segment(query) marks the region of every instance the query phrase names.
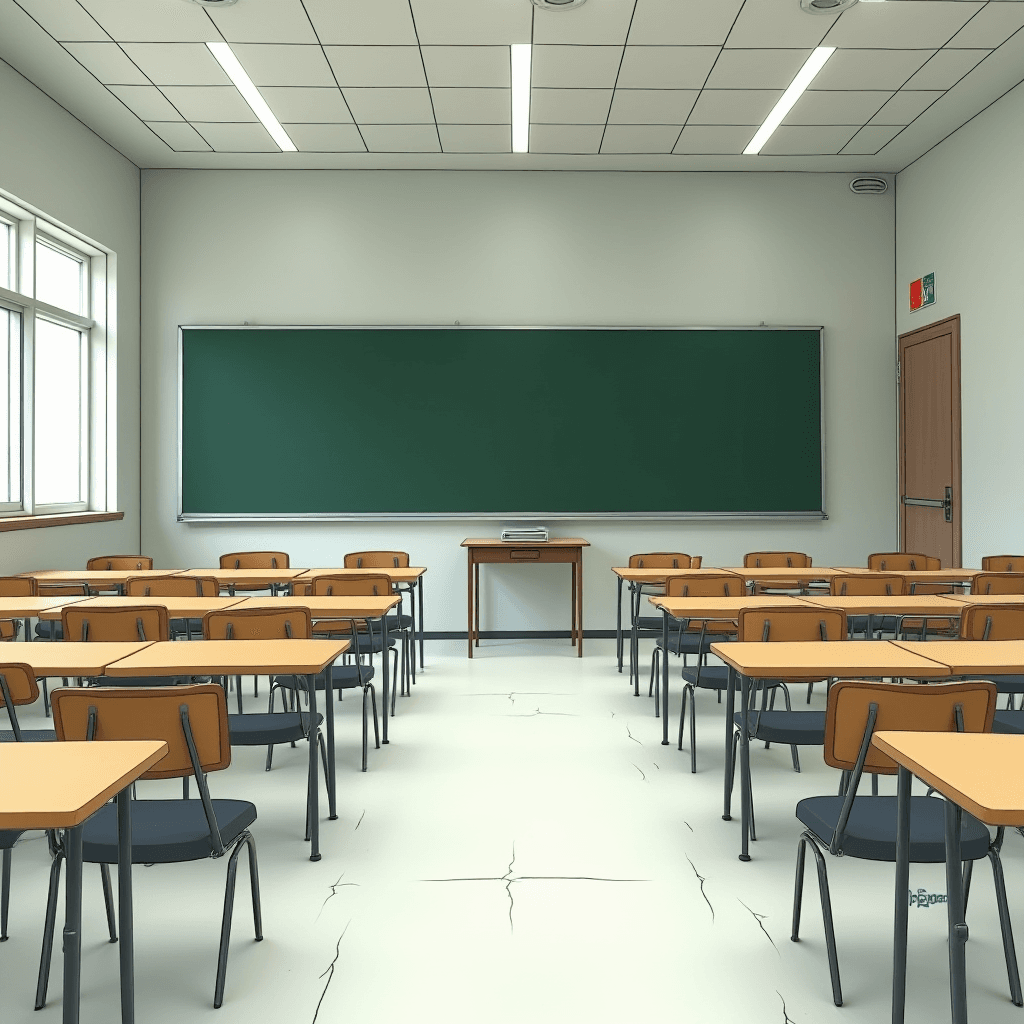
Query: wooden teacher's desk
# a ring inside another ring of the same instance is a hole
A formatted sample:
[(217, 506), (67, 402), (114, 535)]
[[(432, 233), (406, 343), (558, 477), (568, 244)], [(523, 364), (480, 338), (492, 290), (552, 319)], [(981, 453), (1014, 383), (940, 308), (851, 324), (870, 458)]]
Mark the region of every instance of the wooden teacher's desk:
[(473, 658), (473, 646), (479, 646), (480, 621), (479, 582), (480, 563), (513, 564), (567, 563), (572, 565), (571, 590), (571, 638), (580, 658), (583, 654), (583, 605), (582, 550), (590, 543), (580, 538), (553, 538), (545, 542), (525, 544), (516, 542), (504, 542), (499, 539), (483, 539), (471, 538), (463, 541), (461, 546), (467, 548), (468, 586), (468, 657)]

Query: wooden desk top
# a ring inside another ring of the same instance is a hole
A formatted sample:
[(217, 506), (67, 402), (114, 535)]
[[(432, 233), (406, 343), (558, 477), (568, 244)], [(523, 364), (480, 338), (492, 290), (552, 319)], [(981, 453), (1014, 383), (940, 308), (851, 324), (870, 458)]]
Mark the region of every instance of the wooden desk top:
[(532, 548), (541, 547), (581, 547), (590, 546), (590, 542), (580, 538), (552, 538), (545, 542), (537, 541), (503, 541), (499, 538), (467, 538), (460, 544), (464, 547)]
[(174, 596), (158, 597), (107, 596), (77, 599), (49, 599), (59, 603), (54, 607), (40, 613), (39, 618), (43, 620), (61, 620), (62, 608), (73, 604), (92, 609), (159, 606), (167, 608), (169, 618), (200, 618), (208, 611), (225, 609), (239, 604), (246, 599), (238, 597), (184, 597)]
[(801, 602), (820, 607), (845, 610), (848, 614), (943, 616), (959, 616), (963, 601), (957, 597), (942, 595), (891, 595), (863, 596), (859, 595), (833, 596), (824, 595), (820, 596), (807, 595), (800, 598)]
[(766, 642), (737, 642), (711, 645), (712, 652), (743, 674), (753, 678), (818, 679), (825, 677), (906, 676), (917, 678), (943, 678), (950, 674), (948, 667), (914, 652), (920, 648), (936, 646), (931, 644), (898, 644), (888, 641), (857, 640), (853, 641)]
[(275, 569), (266, 568), (254, 569), (192, 568), (182, 571), (184, 575), (211, 577), (217, 580), (221, 587), (236, 583), (248, 586), (269, 585), (273, 583), (286, 583), (307, 571), (301, 568)]
[(912, 650), (924, 648), (929, 659), (947, 666), (953, 675), (976, 674), (1024, 674), (1024, 640), (983, 641), (963, 640), (929, 642), (897, 642), (899, 646)]
[(169, 641), (153, 643), (138, 652), (108, 665), (105, 674), (110, 677), (161, 675), (314, 674), (321, 672), (348, 649), (350, 642), (346, 640), (323, 640), (286, 639), (282, 640), (213, 640), (190, 643)]
[(27, 643), (10, 643), (0, 646), (0, 664), (28, 664), (39, 677), (63, 676), (67, 677), (100, 675), (112, 663), (135, 653), (150, 645), (146, 642), (85, 642), (36, 641)]
[(308, 608), (313, 619), (347, 618), (379, 618), (400, 604), (402, 600), (398, 594), (379, 596), (286, 596), (263, 598), (250, 598), (243, 600), (242, 609), (263, 609), (278, 610), (289, 607)]
[(708, 575), (736, 575), (729, 570), (706, 567), (691, 569), (614, 567), (610, 570), (622, 579), (632, 582), (655, 584), (662, 584), (669, 578)]
[(987, 825), (1024, 826), (1024, 736), (1001, 734), (879, 731), (872, 736), (872, 743), (921, 779)]
[(740, 611), (750, 608), (802, 607), (801, 602), (796, 598), (780, 595), (754, 595), (743, 597), (670, 597), (654, 596), (649, 599), (651, 604), (666, 611), (673, 617), (679, 619), (735, 619)]
[(115, 585), (124, 583), (130, 577), (178, 575), (184, 571), (179, 569), (129, 570), (100, 570), (74, 569), (72, 570), (43, 570), (21, 573), (20, 576), (33, 578), (42, 583), (71, 583), (104, 584)]
[(812, 567), (803, 568), (793, 567), (726, 567), (719, 571), (738, 575), (749, 581), (781, 580), (788, 581), (830, 581), (833, 576), (842, 574), (843, 570), (829, 567)]
[(109, 800), (165, 756), (169, 746), (162, 740), (46, 743), (5, 743), (0, 746), (0, 829), (34, 829), (72, 827), (80, 824)]
[(973, 594), (967, 593), (954, 598), (942, 594), (944, 599), (952, 599), (960, 601), (965, 604), (975, 604), (979, 605), (998, 604), (1019, 605), (1024, 603), (1024, 595), (1020, 594)]
[(890, 576), (894, 575), (904, 577), (908, 582), (933, 583), (960, 582), (969, 582), (983, 571), (979, 569), (954, 568), (934, 570), (874, 570), (863, 567), (842, 567), (836, 571), (846, 574), (870, 574)]
[(22, 597), (6, 596), (0, 597), (0, 618), (39, 616), (53, 609), (57, 609), (57, 618), (60, 618), (59, 609), (65, 606), (87, 600), (85, 595), (64, 597), (38, 597), (26, 596)]
[(296, 580), (305, 580), (311, 577), (321, 575), (363, 575), (380, 573), (389, 576), (393, 582), (404, 583), (413, 582), (417, 580), (427, 571), (426, 567), (410, 567), (393, 567), (379, 568), (375, 567), (359, 568), (316, 568), (303, 571)]

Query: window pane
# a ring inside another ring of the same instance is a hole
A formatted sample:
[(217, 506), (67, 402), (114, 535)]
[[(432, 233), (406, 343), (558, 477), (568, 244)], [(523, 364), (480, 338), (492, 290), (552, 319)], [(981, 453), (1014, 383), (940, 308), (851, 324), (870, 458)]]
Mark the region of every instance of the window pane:
[(0, 503), (21, 503), (21, 319), (20, 314), (0, 308), (0, 420)]
[(81, 407), (83, 340), (80, 332), (37, 318), (35, 324), (35, 388), (34, 411), (35, 435), (35, 504), (61, 504), (81, 501), (82, 418)]
[(36, 297), (42, 301), (75, 313), (83, 313), (83, 262), (54, 249), (42, 242), (36, 242)]
[(5, 221), (0, 220), (0, 286), (13, 289), (13, 249), (15, 234), (13, 226)]

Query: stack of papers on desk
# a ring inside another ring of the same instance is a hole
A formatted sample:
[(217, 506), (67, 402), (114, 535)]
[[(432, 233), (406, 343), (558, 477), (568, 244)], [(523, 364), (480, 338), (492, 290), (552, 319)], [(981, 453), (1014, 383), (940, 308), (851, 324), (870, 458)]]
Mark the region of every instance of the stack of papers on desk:
[(550, 537), (547, 527), (513, 527), (502, 530), (501, 537), (502, 542), (521, 543), (546, 543)]

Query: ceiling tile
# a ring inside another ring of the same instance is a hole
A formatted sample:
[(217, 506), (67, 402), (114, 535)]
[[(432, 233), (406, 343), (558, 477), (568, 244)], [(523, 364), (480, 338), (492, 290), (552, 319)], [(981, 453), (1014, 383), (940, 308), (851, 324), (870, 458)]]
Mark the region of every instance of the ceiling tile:
[(322, 44), (416, 45), (417, 40), (408, 0), (302, 0)]
[(915, 0), (911, 2), (861, 3), (845, 11), (823, 40), (825, 45), (842, 47), (915, 48), (937, 48), (943, 46), (985, 3), (960, 0)]
[(324, 48), (340, 87), (359, 86), (425, 87), (426, 83), (420, 51), (416, 46), (332, 46)]
[(876, 153), (904, 129), (900, 126), (866, 126), (860, 130), (842, 151), (843, 155), (872, 155)]
[(167, 86), (162, 89), (163, 93), (189, 122), (248, 122), (256, 120), (255, 115), (235, 87), (230, 86)]
[(386, 125), (368, 125), (362, 129), (363, 136), (370, 152), (440, 152), (437, 130), (433, 125), (400, 125), (396, 124)]
[(204, 44), (200, 43), (127, 43), (123, 48), (128, 55), (155, 85), (230, 85), (230, 80)]
[(974, 49), (945, 49), (937, 52), (906, 84), (906, 89), (945, 90), (950, 88), (988, 56), (990, 50)]
[(283, 126), (294, 144), (303, 152), (367, 152), (357, 127), (352, 124), (331, 124), (285, 123)]
[(101, 82), (105, 84), (131, 84), (146, 85), (150, 84), (149, 80), (127, 56), (117, 43), (109, 42), (90, 42), (80, 43), (70, 42), (65, 44), (65, 48)]
[(801, 96), (783, 122), (790, 125), (863, 125), (876, 113), (892, 95), (891, 91), (808, 91)]
[(698, 89), (702, 88), (720, 51), (720, 47), (646, 46), (631, 46), (625, 48), (618, 80), (618, 88), (675, 88)]
[(604, 125), (544, 125), (532, 124), (530, 131), (530, 153), (598, 154), (604, 130)]
[(279, 148), (264, 127), (259, 122), (251, 124), (227, 123), (212, 124), (208, 123), (197, 126), (203, 136), (216, 152), (280, 152)]
[(703, 125), (734, 125), (759, 126), (783, 94), (783, 90), (704, 90), (700, 95), (688, 120), (688, 124)]
[(357, 124), (399, 124), (410, 125), (435, 123), (429, 93), (426, 88), (348, 88), (343, 92)]
[(264, 87), (260, 92), (279, 121), (294, 123), (350, 123), (352, 119), (340, 90), (335, 87), (327, 88), (299, 87)]
[(532, 124), (593, 124), (604, 125), (607, 120), (612, 96), (612, 90), (536, 89), (532, 89), (530, 119)]
[(721, 54), (707, 82), (708, 88), (787, 89), (812, 51), (807, 49), (758, 49), (736, 50), (725, 49)]
[(141, 119), (147, 121), (183, 121), (182, 116), (155, 86), (114, 85), (109, 87), (111, 92), (124, 102), (126, 106)]
[(668, 45), (720, 45), (724, 43), (742, 5), (742, 0), (638, 0), (629, 37), (630, 44)]
[(81, 4), (116, 41), (179, 41), (219, 41), (221, 36), (202, 7), (176, 0), (81, 0)]
[(825, 14), (810, 16), (800, 8), (796, 0), (781, 3), (777, 0), (746, 0), (726, 41), (726, 47), (757, 48), (816, 47), (840, 15)]
[(546, 45), (533, 47), (532, 84), (538, 88), (610, 88), (614, 86), (622, 55), (623, 47), (611, 46), (582, 46)]
[(763, 155), (822, 155), (837, 154), (849, 141), (858, 129), (851, 126), (797, 126), (783, 125), (778, 128), (761, 150)]
[(236, 5), (208, 11), (210, 16), (220, 30), (225, 40), (231, 42), (318, 43), (317, 38), (300, 0), (244, 0)]
[(833, 90), (878, 89), (894, 91), (902, 87), (907, 81), (928, 59), (935, 50), (840, 49), (833, 53), (814, 80), (812, 85), (816, 89)]
[[(699, 94), (696, 90), (616, 90), (609, 118), (609, 124), (630, 125), (670, 125), (683, 126)], [(603, 151), (608, 150), (606, 141)]]
[(532, 5), (527, 3), (491, 2), (487, 0), (411, 0), (419, 42), (424, 45), (444, 45), (459, 44), (474, 45), (526, 43), (531, 41)]
[(947, 45), (951, 47), (978, 48), (996, 48), (1024, 25), (1024, 2), (992, 2), (979, 12)]
[(504, 89), (449, 89), (432, 89), (432, 96), (435, 116), (437, 123), (456, 124), (511, 124), (511, 91)]
[(336, 84), (328, 61), (319, 45), (280, 44), (233, 44), (232, 49), (243, 67), (257, 86), (330, 86)]
[(439, 130), (443, 151), (453, 153), (507, 153), (511, 151), (511, 125), (463, 125), (439, 125)]
[(109, 40), (108, 35), (76, 0), (16, 0), (16, 2), (54, 38), (63, 41)]
[(147, 126), (157, 135), (173, 150), (177, 152), (210, 152), (211, 148), (197, 131), (189, 124), (185, 122), (157, 122)]
[(533, 43), (602, 44), (621, 45), (625, 43), (634, 9), (634, 0), (602, 0), (571, 11), (539, 10), (535, 13), (533, 28)]
[(689, 125), (684, 128), (673, 152), (677, 154), (725, 154), (740, 155), (753, 136), (755, 128), (751, 127)]
[(944, 94), (939, 91), (904, 91), (896, 93), (872, 119), (870, 124), (879, 125), (907, 125)]
[(671, 152), (679, 136), (680, 128), (675, 125), (653, 125), (619, 124), (608, 126), (601, 148), (602, 154), (627, 153), (654, 153), (667, 154)]
[(433, 87), (511, 87), (510, 50), (508, 46), (423, 46), (422, 53), (429, 85)]

